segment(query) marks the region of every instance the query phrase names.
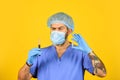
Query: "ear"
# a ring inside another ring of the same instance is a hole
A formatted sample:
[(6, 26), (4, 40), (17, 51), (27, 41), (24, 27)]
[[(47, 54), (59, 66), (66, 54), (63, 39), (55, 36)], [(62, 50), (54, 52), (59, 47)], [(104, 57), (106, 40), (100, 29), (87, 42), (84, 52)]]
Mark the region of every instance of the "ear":
[(68, 29), (68, 35), (72, 33), (72, 29)]

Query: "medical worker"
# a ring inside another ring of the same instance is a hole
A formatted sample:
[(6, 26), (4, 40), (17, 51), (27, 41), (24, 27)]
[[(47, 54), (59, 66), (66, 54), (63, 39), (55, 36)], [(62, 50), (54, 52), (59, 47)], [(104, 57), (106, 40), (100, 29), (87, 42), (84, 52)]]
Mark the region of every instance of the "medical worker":
[(50, 29), (50, 38), (53, 44), (45, 48), (34, 48), (29, 51), (28, 55), (28, 59), (26, 60), (26, 64), (21, 68), (18, 74), (18, 80), (30, 80), (33, 76), (33, 78), (37, 78), (37, 80), (84, 80), (84, 79), (85, 69), (93, 75), (96, 75), (100, 77), (105, 77), (106, 75), (106, 71), (105, 67), (103, 63), (90, 47), (88, 45), (80, 34), (73, 34), (73, 36), (72, 40), (78, 43), (78, 45), (76, 46), (72, 44), (72, 43), (68, 41), (68, 37), (74, 30), (74, 23), (72, 17), (65, 13), (61, 12), (59, 12), (49, 17), (48, 22), (48, 26)]

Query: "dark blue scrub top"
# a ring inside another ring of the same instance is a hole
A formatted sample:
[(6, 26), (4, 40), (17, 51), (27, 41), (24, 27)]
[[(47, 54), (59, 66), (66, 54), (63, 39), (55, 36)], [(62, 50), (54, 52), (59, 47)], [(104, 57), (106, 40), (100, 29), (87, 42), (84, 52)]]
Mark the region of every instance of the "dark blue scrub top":
[(72, 45), (70, 45), (61, 57), (60, 59), (58, 56), (56, 50), (54, 46), (50, 46), (46, 48), (41, 49), (42, 53), (40, 57), (39, 55), (36, 60), (35, 60), (33, 65), (31, 66), (30, 71), (30, 72), (33, 76), (34, 77), (39, 79), (37, 80), (84, 80), (84, 74), (85, 70), (86, 70), (93, 74), (93, 68), (92, 63), (88, 55), (88, 54), (85, 53), (78, 49), (72, 48)]

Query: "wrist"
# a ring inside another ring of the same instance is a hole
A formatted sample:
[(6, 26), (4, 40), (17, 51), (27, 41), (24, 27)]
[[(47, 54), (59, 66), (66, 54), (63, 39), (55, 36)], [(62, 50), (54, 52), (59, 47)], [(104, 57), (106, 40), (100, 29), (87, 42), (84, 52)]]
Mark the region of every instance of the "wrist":
[(88, 54), (92, 53), (92, 49), (91, 48), (87, 48), (89, 49), (86, 49), (86, 53)]
[(29, 64), (27, 61), (26, 64), (29, 68), (30, 66), (31, 68), (32, 64)]
[(95, 55), (94, 51), (91, 50), (88, 54), (91, 55)]

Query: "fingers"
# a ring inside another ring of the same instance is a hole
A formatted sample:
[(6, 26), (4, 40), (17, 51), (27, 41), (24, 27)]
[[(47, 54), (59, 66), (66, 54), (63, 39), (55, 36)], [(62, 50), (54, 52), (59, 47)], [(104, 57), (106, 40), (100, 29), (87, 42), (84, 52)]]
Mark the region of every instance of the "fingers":
[(38, 48), (34, 48), (29, 51), (40, 51), (42, 49)]
[(39, 48), (33, 48), (33, 49), (29, 51), (29, 56), (35, 56), (40, 54), (41, 49)]
[(73, 41), (77, 42), (78, 40), (76, 38), (72, 38)]
[(80, 34), (75, 34), (77, 33), (73, 34), (73, 38), (77, 39), (80, 43), (81, 40), (81, 42), (85, 41)]
[(79, 47), (77, 46), (72, 46), (72, 48), (79, 49)]
[(81, 40), (81, 35), (79, 34), (73, 34), (73, 38), (74, 37), (79, 40), (80, 38)]
[(72, 48), (79, 49), (79, 50), (83, 50), (82, 47), (78, 46), (76, 46), (72, 45)]
[(82, 38), (80, 34), (77, 34), (76, 36), (80, 41), (81, 39)]
[(40, 51), (32, 51), (31, 53), (32, 55), (36, 55), (40, 53)]
[(81, 40), (81, 36), (78, 34), (74, 34), (72, 36), (74, 37), (71, 39), (77, 42), (80, 42)]

